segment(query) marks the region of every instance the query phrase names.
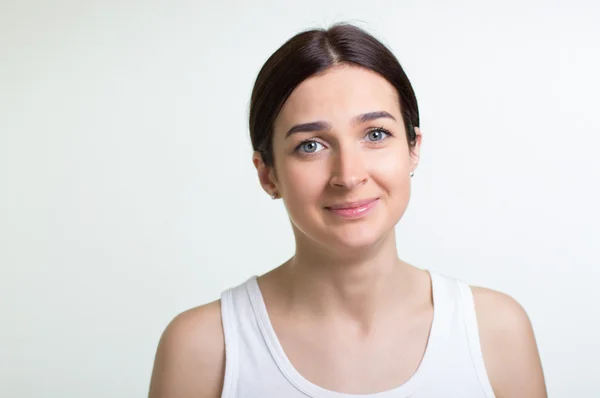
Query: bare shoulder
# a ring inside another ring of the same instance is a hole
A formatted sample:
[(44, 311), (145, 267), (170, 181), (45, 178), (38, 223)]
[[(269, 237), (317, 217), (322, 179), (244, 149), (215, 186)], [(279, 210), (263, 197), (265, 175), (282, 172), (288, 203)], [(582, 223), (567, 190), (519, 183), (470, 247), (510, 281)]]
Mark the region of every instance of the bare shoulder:
[(519, 397), (538, 398), (547, 397), (545, 383), (538, 350), (532, 326), (527, 314), (521, 305), (513, 298), (503, 293), (482, 287), (471, 287), (474, 299), (482, 350), (486, 369), (496, 396), (515, 398)]
[(184, 312), (173, 319), (163, 332), (158, 345), (150, 385), (149, 398), (155, 398), (220, 398), (223, 383), (225, 360), (225, 349), (223, 331), (221, 320), (220, 301), (216, 301)]

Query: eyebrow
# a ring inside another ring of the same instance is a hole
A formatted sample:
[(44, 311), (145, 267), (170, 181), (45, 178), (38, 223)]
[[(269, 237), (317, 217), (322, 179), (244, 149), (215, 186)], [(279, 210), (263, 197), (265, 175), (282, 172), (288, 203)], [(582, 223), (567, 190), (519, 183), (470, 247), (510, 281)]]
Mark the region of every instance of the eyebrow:
[[(285, 138), (286, 138), (295, 133), (304, 132), (309, 132), (322, 131), (331, 129), (331, 124), (325, 121), (317, 121), (295, 125), (287, 131)], [(377, 111), (373, 112), (370, 112), (358, 115), (352, 118), (352, 124), (355, 125), (365, 123), (374, 120), (382, 118), (387, 118), (396, 121), (396, 119), (389, 113), (385, 111)]]

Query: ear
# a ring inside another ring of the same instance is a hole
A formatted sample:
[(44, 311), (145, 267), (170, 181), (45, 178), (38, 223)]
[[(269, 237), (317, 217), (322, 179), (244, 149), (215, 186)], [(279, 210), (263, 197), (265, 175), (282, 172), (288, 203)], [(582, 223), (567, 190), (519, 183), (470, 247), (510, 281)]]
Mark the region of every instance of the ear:
[(411, 168), (411, 172), (415, 171), (418, 165), (420, 158), (420, 152), (422, 140), (422, 132), (419, 127), (415, 127), (414, 130), (416, 135), (415, 139), (415, 143), (414, 147), (410, 148), (410, 156)]
[(252, 157), (253, 163), (257, 171), (260, 183), (263, 188), (268, 195), (271, 196), (274, 194), (279, 194), (278, 186), (276, 176), (273, 167), (267, 166), (264, 162), (261, 154), (257, 151), (255, 151)]

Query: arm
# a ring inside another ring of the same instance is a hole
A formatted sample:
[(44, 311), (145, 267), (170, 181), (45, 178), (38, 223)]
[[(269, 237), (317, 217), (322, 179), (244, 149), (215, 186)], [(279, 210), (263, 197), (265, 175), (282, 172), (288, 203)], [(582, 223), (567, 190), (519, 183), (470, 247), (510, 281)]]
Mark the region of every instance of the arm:
[(220, 398), (224, 376), (225, 354), (223, 331), (221, 323), (220, 302), (217, 301), (188, 311), (177, 316), (167, 327), (161, 337), (157, 350), (150, 385), (149, 398)]
[(501, 398), (547, 398), (547, 393), (540, 358), (530, 320), (522, 307), (510, 296), (486, 288), (472, 287), (475, 304), (482, 350), (486, 369), (496, 397)]

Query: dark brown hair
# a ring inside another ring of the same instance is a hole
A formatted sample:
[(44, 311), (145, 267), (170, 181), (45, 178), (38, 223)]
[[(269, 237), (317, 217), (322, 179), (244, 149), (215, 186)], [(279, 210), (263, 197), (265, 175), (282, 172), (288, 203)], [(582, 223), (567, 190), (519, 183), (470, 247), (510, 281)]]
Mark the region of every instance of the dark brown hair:
[(403, 119), (407, 134), (407, 139), (410, 147), (414, 146), (416, 137), (414, 127), (419, 127), (419, 116), (417, 102), (413, 89), (403, 69), (396, 58), (387, 47), (367, 32), (353, 25), (343, 23), (335, 25), (328, 29), (318, 29), (301, 32), (290, 39), (271, 55), (259, 72), (251, 96), (249, 123), (250, 136), (254, 150), (259, 152), (267, 166), (273, 166), (272, 139), (274, 121), (293, 90), (306, 79), (333, 66), (344, 64), (355, 65), (374, 71), (383, 77), (397, 90)]

